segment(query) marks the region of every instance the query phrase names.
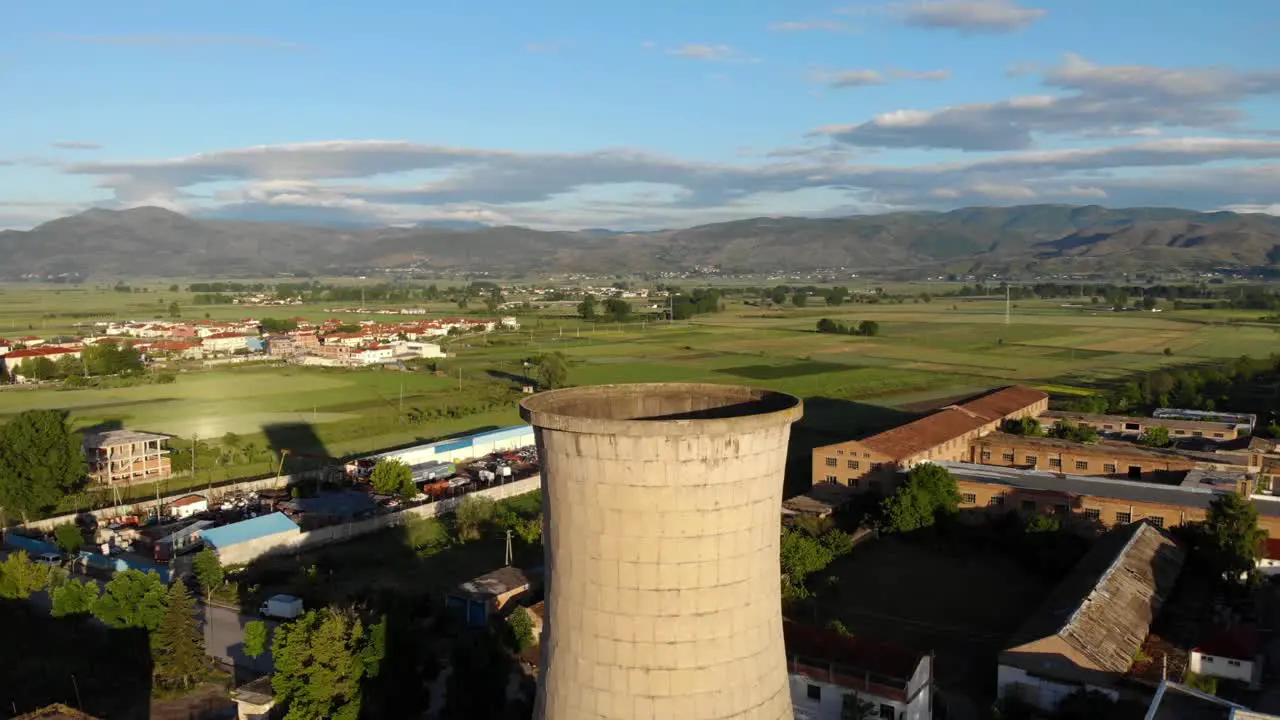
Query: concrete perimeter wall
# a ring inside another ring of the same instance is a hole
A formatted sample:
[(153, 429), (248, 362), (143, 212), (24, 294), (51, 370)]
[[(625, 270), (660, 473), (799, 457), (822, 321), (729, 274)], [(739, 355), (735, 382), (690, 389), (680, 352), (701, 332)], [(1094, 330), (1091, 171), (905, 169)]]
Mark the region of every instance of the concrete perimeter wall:
[[(292, 475), (274, 476), (213, 487), (211, 492), (205, 487), (193, 487), (161, 497), (160, 504), (165, 505), (183, 497), (194, 494), (200, 495), (210, 500), (211, 504), (224, 496), (282, 487), (303, 478), (304, 474)], [(156, 498), (152, 498), (95, 510), (89, 510), (28, 522), (20, 527), (45, 532), (50, 531), (57, 526), (73, 522), (76, 517), (83, 515), (90, 515), (108, 523), (115, 518), (128, 515), (143, 515), (156, 505)]]
[(528, 478), (461, 496), (414, 507), (356, 522), (329, 526), (306, 532), (286, 531), (244, 542), (218, 550), (223, 565), (242, 565), (267, 555), (297, 552), (352, 539), (367, 534), (402, 525), (408, 517), (435, 517), (453, 512), (465, 497), (487, 497), (495, 501), (540, 490), (542, 476), (536, 475)]

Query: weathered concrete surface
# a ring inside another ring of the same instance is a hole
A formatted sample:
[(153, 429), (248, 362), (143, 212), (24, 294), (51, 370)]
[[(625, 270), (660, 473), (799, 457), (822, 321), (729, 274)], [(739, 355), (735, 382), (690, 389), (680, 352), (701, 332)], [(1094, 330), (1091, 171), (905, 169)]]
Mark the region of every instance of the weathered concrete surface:
[(686, 384), (591, 386), (543, 393), (522, 402), (522, 416), (534, 425), (543, 473), (546, 610), (536, 717), (540, 720), (656, 720), (787, 719), (792, 717), (782, 631), (779, 574), (780, 503), (790, 425), (801, 416), (801, 401), (789, 395), (740, 387)]

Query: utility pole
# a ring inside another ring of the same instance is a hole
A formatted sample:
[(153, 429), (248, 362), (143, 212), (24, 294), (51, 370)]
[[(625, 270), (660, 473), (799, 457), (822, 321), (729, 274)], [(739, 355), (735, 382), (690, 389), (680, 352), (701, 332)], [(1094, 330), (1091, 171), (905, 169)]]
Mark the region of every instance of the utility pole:
[(1007, 325), (1009, 325), (1011, 321), (1011, 313), (1010, 286), (1007, 280), (1005, 283), (1006, 287), (1005, 323)]
[(460, 393), (462, 390), (462, 369), (463, 368), (459, 367), (458, 372), (458, 389)]
[(399, 396), (399, 405), (398, 410), (402, 415), (403, 411), (403, 400), (404, 384), (402, 379), (400, 383)]
[(511, 541), (512, 532), (509, 528), (506, 531), (505, 554), (504, 565), (508, 567), (511, 566), (512, 558), (512, 539)]

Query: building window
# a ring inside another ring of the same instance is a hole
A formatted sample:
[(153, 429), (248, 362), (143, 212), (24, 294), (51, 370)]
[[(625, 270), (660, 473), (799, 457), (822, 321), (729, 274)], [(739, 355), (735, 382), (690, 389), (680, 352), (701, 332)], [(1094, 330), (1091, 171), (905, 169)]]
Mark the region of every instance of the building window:
[(872, 463), (869, 469), (873, 472), (879, 472), (882, 468), (882, 463)]
[(1214, 662), (1214, 658), (1209, 656), (1203, 656), (1202, 654), (1202, 662), (1211, 664)]
[(980, 456), (982, 461), (990, 461), (991, 457), (991, 453), (987, 450), (983, 450)]
[(1174, 434), (1179, 435), (1185, 435), (1187, 431), (1179, 429), (1174, 431)]
[(1213, 436), (1215, 438), (1220, 438), (1218, 439), (1224, 438), (1224, 434), (1222, 433), (1214, 433)]
[(1103, 465), (1104, 472), (1113, 474), (1117, 472), (1117, 465), (1110, 463), (1108, 463)]
[(1032, 455), (1026, 455), (1025, 458), (1025, 463), (1028, 465), (1034, 466), (1038, 464), (1038, 456)]
[(1061, 458), (1050, 458), (1049, 463), (1050, 467), (1054, 467), (1061, 468), (1062, 463)]
[(894, 720), (895, 716), (895, 710), (891, 705), (885, 704), (881, 704), (879, 708), (879, 717), (883, 720)]
[(976, 494), (970, 493), (963, 493), (962, 496), (962, 502), (966, 504), (976, 504)]
[(1201, 431), (1193, 431), (1192, 435), (1196, 437), (1201, 437), (1203, 436), (1203, 432)]
[(1083, 516), (1087, 519), (1096, 521), (1100, 520), (1100, 510), (1095, 508), (1087, 508), (1083, 510)]
[(1075, 469), (1080, 470), (1088, 470), (1088, 461), (1078, 461), (1080, 460), (1074, 462)]
[(1150, 516), (1147, 518), (1151, 523), (1151, 524), (1159, 528), (1164, 528), (1164, 518), (1161, 516)]
[(1068, 513), (1068, 506), (1065, 504), (1054, 504), (1054, 513), (1060, 516), (1066, 516)]
[(1131, 513), (1127, 512), (1121, 512), (1117, 511), (1115, 518), (1117, 524), (1129, 524), (1132, 520)]
[(808, 684), (806, 689), (807, 699), (819, 701), (821, 700), (821, 687), (813, 684)]
[(826, 457), (825, 462), (826, 466), (831, 467), (836, 467), (838, 463), (837, 458), (833, 457)]
[(859, 479), (849, 479), (848, 482), (848, 487), (857, 489), (859, 486)]
[(838, 483), (838, 478), (834, 475), (827, 475), (825, 481), (825, 482), (830, 483)]
[(988, 504), (989, 507), (1003, 507), (1004, 501), (1004, 495), (994, 495), (989, 499)]
[(856, 460), (848, 460), (847, 465), (848, 469), (856, 471), (860, 469), (860, 462)]
[(1227, 664), (1232, 667), (1240, 667), (1241, 664), (1240, 661), (1228, 659)]
[(1002, 460), (1006, 462), (1015, 462), (1015, 454), (1011, 452), (1007, 452), (1002, 454)]
[(1021, 503), (1021, 508), (1023, 512), (1035, 512), (1036, 508), (1036, 503), (1032, 500), (1023, 500)]
[(1102, 427), (1106, 430), (1113, 430), (1114, 426), (1110, 424), (1106, 424)]

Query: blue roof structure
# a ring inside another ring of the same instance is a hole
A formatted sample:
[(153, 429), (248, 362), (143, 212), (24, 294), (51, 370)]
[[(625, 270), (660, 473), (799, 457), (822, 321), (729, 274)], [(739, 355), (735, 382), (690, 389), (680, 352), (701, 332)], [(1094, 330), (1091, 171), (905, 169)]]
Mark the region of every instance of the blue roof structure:
[(517, 425), (484, 432), (471, 436), (472, 442), (497, 441), (532, 433), (532, 427), (529, 425)]
[(220, 549), (282, 532), (299, 531), (298, 525), (282, 513), (278, 512), (223, 526), (202, 531), (201, 536), (205, 542), (215, 548)]

